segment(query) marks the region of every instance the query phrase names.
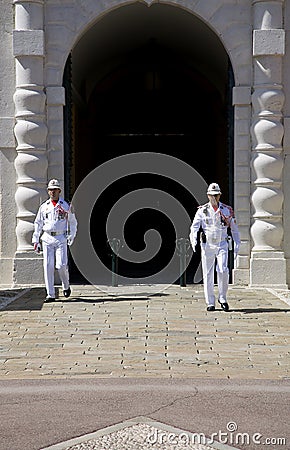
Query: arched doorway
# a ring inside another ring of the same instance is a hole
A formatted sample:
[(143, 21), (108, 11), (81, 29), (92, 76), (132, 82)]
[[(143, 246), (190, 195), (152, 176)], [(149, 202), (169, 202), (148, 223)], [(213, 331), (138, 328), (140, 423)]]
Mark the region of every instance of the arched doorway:
[[(123, 154), (148, 151), (171, 155), (187, 163), (200, 173), (208, 183), (218, 181), (222, 187), (224, 201), (230, 200), (232, 179), (232, 150), (230, 93), (231, 89), (231, 70), (226, 53), (219, 39), (208, 26), (194, 16), (178, 8), (157, 4), (147, 8), (139, 3), (121, 8), (109, 14), (87, 31), (74, 48), (67, 66), (65, 84), (67, 88), (69, 77), (72, 99), (72, 111), (68, 102), (66, 113), (66, 135), (70, 135), (72, 145), (67, 146), (66, 156), (67, 192), (72, 193), (90, 171), (107, 161)], [(151, 175), (139, 174), (112, 184), (96, 203), (91, 222), (91, 236), (96, 250), (106, 265), (110, 266), (110, 258), (106, 241), (106, 219), (111, 208), (118, 199), (132, 190), (150, 187), (166, 191), (180, 201), (193, 218), (197, 205), (184, 189), (167, 179)], [(143, 210), (133, 215), (126, 225), (125, 234), (128, 245), (139, 252), (144, 245), (144, 234), (148, 228), (158, 229), (166, 244), (161, 248), (157, 257), (147, 263), (135, 264), (120, 260), (119, 270), (121, 274), (132, 276), (142, 276), (160, 269), (172, 254), (174, 250), (176, 237), (167, 219), (156, 211)], [(200, 256), (195, 254), (188, 269), (188, 282), (192, 281)]]

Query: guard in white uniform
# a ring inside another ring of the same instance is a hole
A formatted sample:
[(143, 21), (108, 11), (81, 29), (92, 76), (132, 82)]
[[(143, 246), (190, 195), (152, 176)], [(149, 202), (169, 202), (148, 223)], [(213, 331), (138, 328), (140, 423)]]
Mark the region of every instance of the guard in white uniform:
[[(218, 301), (224, 311), (229, 311), (229, 306), (227, 300), (227, 295), (229, 279), (228, 260), (228, 251), (232, 247), (232, 238), (234, 242), (234, 253), (236, 258), (240, 245), (240, 236), (233, 209), (219, 201), (221, 194), (220, 186), (216, 183), (211, 183), (208, 188), (207, 193), (209, 202), (199, 207), (196, 213), (190, 229), (190, 240), (193, 250), (196, 250), (198, 232), (200, 232), (201, 255), (205, 296), (208, 311), (215, 311), (214, 280), (214, 270), (216, 265), (218, 289)], [(227, 230), (231, 231), (230, 235)]]
[(69, 297), (71, 293), (69, 282), (67, 251), (67, 245), (72, 245), (74, 239), (77, 231), (77, 221), (71, 205), (59, 196), (61, 191), (59, 180), (53, 179), (49, 181), (47, 189), (50, 198), (41, 205), (34, 222), (34, 232), (32, 238), (32, 242), (34, 245), (34, 249), (38, 254), (41, 249), (40, 240), (42, 244), (43, 253), (44, 275), (47, 294), (46, 300), (55, 301), (54, 272), (55, 268), (57, 269), (62, 283), (64, 297)]

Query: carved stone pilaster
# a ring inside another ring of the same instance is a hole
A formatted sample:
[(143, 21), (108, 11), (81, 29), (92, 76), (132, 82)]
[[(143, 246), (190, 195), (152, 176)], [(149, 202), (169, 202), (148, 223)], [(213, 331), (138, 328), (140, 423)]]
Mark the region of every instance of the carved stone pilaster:
[(254, 188), (252, 196), (252, 203), (255, 210), (253, 216), (255, 221), (252, 227), (251, 232), (254, 243), (253, 251), (277, 250), (281, 250), (281, 244), (283, 236), (282, 215), (283, 194), (281, 189), (282, 181), (283, 162), (282, 155), (282, 141), (284, 129), (281, 122), (282, 116), (281, 112), (284, 102), (284, 95), (281, 88), (265, 85), (262, 87), (257, 87), (254, 92), (252, 98), (253, 109), (254, 111), (252, 130), (253, 147), (252, 156), (252, 166), (254, 178), (253, 182)]
[(14, 130), (15, 136), (17, 140), (17, 156), (15, 160), (15, 167), (17, 175), (17, 188), (15, 197), (18, 210), (16, 231), (18, 243), (18, 251), (31, 250), (31, 233), (33, 229), (33, 222), (35, 215), (40, 203), (45, 197), (45, 187), (47, 167), (46, 146), (47, 127), (44, 122), (45, 94), (40, 86), (23, 86), (17, 88), (14, 98), (16, 109), (16, 124)]
[[(16, 260), (14, 269), (16, 278), (15, 283), (29, 284), (32, 271), (30, 265), (32, 254), (32, 249), (31, 239), (35, 214), (40, 204), (46, 196), (45, 188), (47, 180), (47, 166), (46, 143), (47, 134), (46, 117), (46, 96), (44, 90), (43, 68), (44, 60), (44, 53), (43, 8), (44, 0), (14, 0), (15, 10), (15, 28), (13, 34), (13, 49), (16, 60), (16, 90), (14, 96), (16, 125), (14, 131), (17, 142), (17, 156), (15, 160), (15, 168), (17, 176), (17, 187), (15, 198), (17, 209), (17, 224), (16, 228), (17, 244), (16, 258), (23, 259), (23, 268), (16, 270), (20, 262)], [(30, 272), (26, 273), (26, 267)], [(25, 262), (27, 257), (29, 262)]]
[(252, 157), (251, 161), (252, 173), (252, 195), (253, 217), (254, 221), (251, 228), (251, 234), (254, 243), (251, 256), (250, 285), (276, 285), (286, 287), (286, 266), (282, 246), (283, 233), (282, 214), (283, 199), (282, 184), (283, 161), (282, 152), (282, 141), (284, 132), (282, 112), (284, 101), (284, 94), (282, 88), (282, 59), (285, 48), (285, 34), (282, 28), (282, 0), (272, 1), (253, 0), (254, 10), (254, 22), (255, 28), (253, 36), (254, 86), (252, 97), (253, 114), (251, 131), (252, 141)]

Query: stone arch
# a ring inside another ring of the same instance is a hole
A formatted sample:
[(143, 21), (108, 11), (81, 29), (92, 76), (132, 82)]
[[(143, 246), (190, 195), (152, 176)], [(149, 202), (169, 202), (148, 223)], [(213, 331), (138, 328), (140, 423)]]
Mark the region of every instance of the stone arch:
[[(177, 0), (157, 2), (143, 0), (143, 3), (149, 7), (156, 3), (178, 7), (198, 17), (210, 27), (217, 35), (223, 44), (231, 60), (235, 76), (236, 86), (250, 85), (252, 73), (251, 62), (251, 8), (245, 8), (243, 2), (238, 3), (234, 0), (225, 4), (224, 0), (219, 0), (206, 5), (204, 1), (187, 2), (183, 0)], [(81, 36), (97, 21), (115, 9), (137, 2), (125, 0), (117, 2), (113, 0), (106, 0), (102, 2), (72, 0), (66, 3), (67, 7), (65, 11), (66, 21), (59, 12), (59, 8), (55, 7), (54, 2), (46, 1), (46, 68), (48, 85), (60, 85), (64, 66), (69, 53)]]
[[(241, 105), (242, 109), (248, 110), (251, 102), (252, 57), (251, 52), (251, 7), (245, 7), (244, 2), (238, 3), (234, 0), (225, 4), (224, 0), (217, 0), (208, 4), (202, 1), (189, 2), (182, 0), (176, 0), (159, 2), (145, 0), (141, 3), (150, 8), (156, 3), (182, 9), (197, 17), (214, 31), (223, 45), (230, 59), (235, 79), (234, 101), (237, 106)], [(92, 0), (80, 1), (73, 0), (67, 2), (63, 14), (66, 14), (65, 20), (53, 1), (46, 1), (46, 50), (45, 69), (47, 90), (56, 93), (56, 87), (61, 90), (64, 67), (68, 56), (71, 50), (92, 25), (114, 10), (128, 5), (132, 5), (137, 2), (125, 0), (117, 2), (113, 0), (106, 0), (102, 2), (96, 2)], [(49, 161), (48, 176), (62, 165), (63, 158), (61, 154), (63, 149), (61, 131), (59, 137), (55, 133), (54, 121), (50, 122), (50, 114), (48, 114), (48, 137), (54, 141), (48, 143), (48, 147), (55, 150), (57, 142), (60, 160), (54, 152), (54, 158)], [(240, 171), (246, 172), (249, 167), (249, 156), (246, 157), (245, 152), (249, 150), (251, 145), (249, 141), (242, 143), (242, 148), (236, 147), (235, 161), (239, 164)], [(249, 170), (244, 178), (247, 185), (239, 186), (240, 195), (235, 202), (237, 210), (240, 204), (245, 203), (245, 197), (249, 197), (248, 183), (250, 177)], [(245, 135), (250, 135), (250, 120), (246, 125), (244, 120), (240, 126), (236, 118), (236, 133), (239, 141), (246, 141)], [(64, 95), (55, 95), (63, 100)], [(54, 111), (56, 106), (54, 103), (51, 106)], [(50, 101), (48, 101), (48, 111), (50, 108)], [(246, 223), (249, 227), (249, 217)], [(63, 175), (59, 175), (63, 180)]]

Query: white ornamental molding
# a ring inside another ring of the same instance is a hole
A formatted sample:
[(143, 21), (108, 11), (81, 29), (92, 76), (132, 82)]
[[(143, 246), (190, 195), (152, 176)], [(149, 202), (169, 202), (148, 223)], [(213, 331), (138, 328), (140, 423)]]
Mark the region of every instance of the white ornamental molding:
[(251, 232), (254, 243), (253, 251), (280, 250), (283, 237), (282, 215), (283, 193), (281, 189), (283, 165), (282, 150), (282, 143), (284, 128), (281, 121), (282, 117), (282, 110), (284, 102), (284, 94), (281, 87), (266, 86), (256, 88), (253, 94), (252, 100), (254, 112), (252, 130), (253, 151), (252, 152), (252, 166), (254, 177), (254, 190), (252, 196), (252, 202), (254, 209), (253, 217), (255, 221), (251, 229)]
[(254, 243), (253, 251), (280, 250), (283, 237), (282, 217), (283, 193), (281, 189), (282, 181), (283, 162), (282, 153), (282, 141), (284, 132), (284, 128), (281, 121), (282, 117), (282, 111), (285, 97), (281, 87), (267, 86), (260, 87), (255, 88), (252, 98), (253, 109), (254, 111), (252, 129), (252, 140), (253, 144), (252, 155), (252, 167), (254, 178), (254, 190), (252, 196), (252, 203), (254, 208), (254, 212), (253, 216), (255, 221), (251, 229), (251, 232)]
[(43, 0), (14, 0), (15, 10), (15, 29), (13, 33), (13, 52), (16, 59), (16, 90), (14, 96), (16, 124), (14, 128), (14, 132), (17, 143), (17, 156), (15, 160), (15, 168), (17, 176), (17, 187), (15, 198), (17, 209), (17, 222), (16, 231), (18, 252), (32, 250), (31, 238), (34, 218), (39, 205), (46, 195), (47, 162), (46, 149), (47, 130), (46, 121), (46, 97), (43, 84), (44, 39), (43, 24)]
[(35, 214), (41, 202), (45, 197), (45, 190), (47, 167), (46, 144), (47, 128), (44, 122), (44, 116), (45, 94), (38, 85), (38, 87), (26, 89), (21, 88), (17, 89), (14, 98), (16, 109), (16, 123), (14, 131), (17, 142), (17, 156), (15, 160), (15, 168), (17, 176), (17, 189), (15, 197), (18, 211), (16, 232), (18, 244), (18, 251), (31, 250), (31, 234), (33, 230), (33, 222)]
[(253, 22), (254, 28), (253, 33), (254, 87), (252, 98), (253, 112), (251, 132), (252, 140), (252, 161), (251, 159), (253, 193), (251, 198), (254, 211), (254, 222), (251, 228), (251, 232), (254, 243), (253, 251), (282, 251), (283, 228), (282, 219), (283, 196), (282, 187), (283, 160), (282, 153), (282, 141), (284, 133), (284, 127), (282, 121), (282, 113), (285, 97), (282, 88), (282, 59), (285, 52), (285, 32), (283, 28), (283, 6), (284, 0), (267, 1), (263, 0), (253, 0)]
[(266, 219), (258, 218), (260, 219), (255, 221), (251, 229), (251, 233), (255, 244), (253, 251), (257, 252), (270, 251), (276, 250), (281, 251), (279, 243), (280, 243), (283, 237), (283, 228), (281, 222), (279, 218), (272, 217), (271, 219), (264, 218)]

